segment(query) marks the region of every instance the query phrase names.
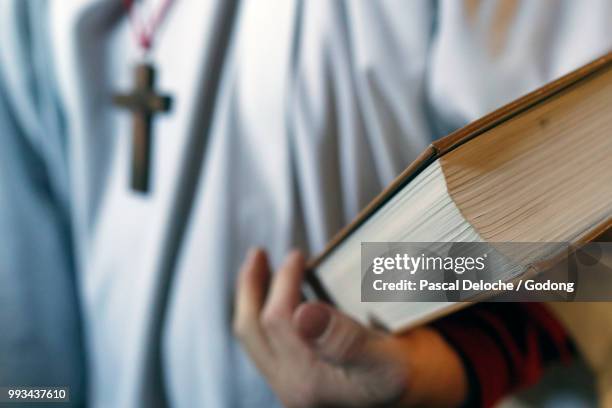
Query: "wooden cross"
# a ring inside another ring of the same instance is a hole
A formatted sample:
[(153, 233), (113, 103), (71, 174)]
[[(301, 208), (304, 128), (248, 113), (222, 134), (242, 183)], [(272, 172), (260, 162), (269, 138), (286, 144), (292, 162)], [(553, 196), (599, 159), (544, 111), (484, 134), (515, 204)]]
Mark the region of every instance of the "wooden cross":
[(152, 119), (157, 112), (169, 112), (171, 105), (171, 96), (157, 94), (154, 89), (155, 81), (155, 68), (149, 64), (139, 64), (135, 69), (135, 88), (131, 93), (116, 95), (114, 99), (115, 104), (132, 111), (133, 124), (132, 149), (131, 186), (135, 191), (147, 193), (149, 189), (150, 177), (150, 166), (152, 150)]

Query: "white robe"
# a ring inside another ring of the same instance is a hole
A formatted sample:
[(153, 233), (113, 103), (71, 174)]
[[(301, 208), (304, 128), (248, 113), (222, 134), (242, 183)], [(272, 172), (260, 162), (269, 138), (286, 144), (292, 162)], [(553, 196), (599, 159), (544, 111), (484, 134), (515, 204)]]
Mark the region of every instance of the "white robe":
[[(17, 261), (32, 256), (37, 269), (47, 264), (49, 274), (28, 278), (30, 286), (42, 288), (54, 273), (65, 277), (53, 290), (41, 291), (49, 300), (22, 310), (20, 321), (40, 343), (62, 355), (79, 340), (56, 341), (55, 325), (44, 331), (29, 316), (36, 313), (78, 331), (77, 317), (53, 309), (74, 293), (70, 290), (73, 281), (80, 306), (87, 371), (87, 398), (92, 407), (157, 407), (162, 386), (167, 400), (173, 407), (268, 407), (277, 402), (232, 336), (230, 328), (235, 273), (247, 249), (255, 244), (268, 249), (275, 265), (292, 246), (315, 253), (431, 141), (609, 50), (612, 45), (612, 3), (606, 0), (524, 1), (518, 8), (498, 1), (282, 0), (275, 1), (177, 0), (156, 40), (154, 59), (159, 71), (158, 90), (173, 93), (173, 112), (155, 118), (152, 192), (146, 197), (129, 190), (131, 116), (109, 103), (113, 92), (130, 90), (137, 48), (119, 0), (0, 0), (0, 84), (6, 101), (0, 104), (0, 142), (12, 135), (27, 139), (32, 155), (45, 170), (15, 182), (15, 174), (0, 175), (8, 190), (0, 213), (13, 211), (23, 223), (11, 226), (11, 239), (23, 233), (22, 244), (6, 255)], [(43, 177), (52, 198), (52, 211), (37, 205), (40, 195), (29, 196), (38, 177)], [(22, 344), (0, 333), (0, 356), (20, 355)], [(69, 229), (71, 237), (45, 251), (37, 251), (61, 228)], [(0, 270), (9, 288), (28, 275), (16, 269)], [(44, 110), (52, 104), (60, 131), (50, 132)], [(27, 218), (40, 217), (50, 225), (33, 233)], [(40, 97), (46, 74), (52, 82), (49, 99)], [(76, 361), (65, 378), (78, 378), (84, 368)], [(34, 201), (32, 208), (18, 206), (20, 194)], [(8, 227), (0, 221), (0, 242), (6, 242)], [(0, 301), (10, 305), (9, 290), (0, 290)], [(17, 145), (10, 159), (19, 164), (21, 148)], [(53, 224), (59, 214), (67, 214), (63, 227)], [(0, 313), (1, 326), (15, 316)], [(45, 372), (38, 372), (29, 376), (44, 382)], [(26, 19), (35, 22), (27, 35)], [(63, 245), (72, 245), (67, 254), (62, 252)], [(74, 390), (78, 401), (84, 390)]]

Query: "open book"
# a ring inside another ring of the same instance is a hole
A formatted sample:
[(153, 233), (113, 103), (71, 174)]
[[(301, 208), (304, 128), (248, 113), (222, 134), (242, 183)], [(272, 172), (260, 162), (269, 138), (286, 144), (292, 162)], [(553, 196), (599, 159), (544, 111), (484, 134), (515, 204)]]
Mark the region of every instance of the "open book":
[[(311, 263), (308, 279), (312, 288), (348, 314), (365, 323), (373, 318), (393, 330), (399, 330), (427, 321), (458, 308), (462, 304), (449, 302), (416, 302), (390, 303), (361, 301), (361, 242), (561, 242), (578, 243), (587, 242), (612, 227), (612, 57), (611, 53), (535, 91), (432, 144), (349, 225), (332, 240), (324, 252)], [(527, 254), (519, 261), (525, 265), (542, 261), (542, 254)]]

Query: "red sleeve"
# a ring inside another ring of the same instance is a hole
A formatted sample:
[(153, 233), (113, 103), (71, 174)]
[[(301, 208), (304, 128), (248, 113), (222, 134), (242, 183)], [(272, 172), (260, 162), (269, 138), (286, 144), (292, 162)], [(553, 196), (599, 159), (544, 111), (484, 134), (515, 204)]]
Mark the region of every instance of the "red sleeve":
[(434, 325), (461, 356), (467, 371), (470, 385), (470, 406), (490, 407), (506, 395), (522, 387), (533, 384), (538, 381), (547, 363), (557, 361), (568, 362), (574, 354), (574, 348), (563, 327), (541, 303), (481, 303), (440, 320)]

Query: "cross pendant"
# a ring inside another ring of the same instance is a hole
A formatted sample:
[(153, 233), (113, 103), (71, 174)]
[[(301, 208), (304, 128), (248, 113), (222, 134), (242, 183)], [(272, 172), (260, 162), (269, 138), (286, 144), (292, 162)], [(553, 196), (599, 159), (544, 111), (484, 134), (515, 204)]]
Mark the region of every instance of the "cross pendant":
[(157, 112), (169, 112), (171, 105), (171, 96), (157, 94), (154, 87), (155, 83), (155, 70), (152, 65), (144, 63), (136, 66), (135, 71), (135, 87), (130, 94), (119, 94), (114, 97), (114, 103), (118, 106), (128, 109), (132, 111), (132, 125), (133, 129), (132, 140), (132, 151), (131, 184), (133, 190), (145, 193), (149, 191), (152, 148), (152, 120)]

